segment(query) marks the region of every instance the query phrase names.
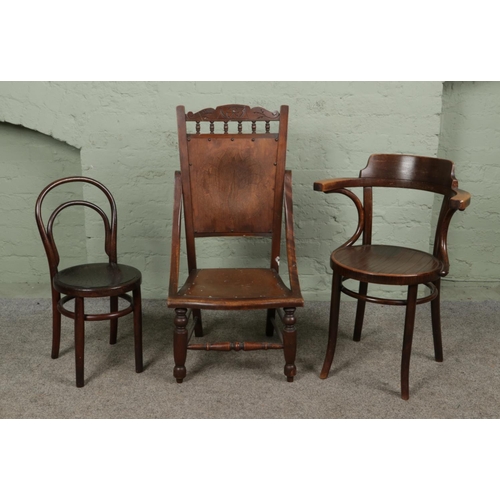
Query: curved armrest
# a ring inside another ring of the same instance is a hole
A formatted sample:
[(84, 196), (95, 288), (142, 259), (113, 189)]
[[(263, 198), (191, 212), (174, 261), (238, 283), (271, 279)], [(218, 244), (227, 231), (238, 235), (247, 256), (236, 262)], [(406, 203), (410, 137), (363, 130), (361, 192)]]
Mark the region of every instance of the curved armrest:
[(313, 187), (314, 190), (326, 193), (337, 193), (342, 194), (350, 198), (356, 206), (358, 213), (358, 225), (352, 237), (339, 248), (351, 246), (358, 240), (365, 227), (365, 213), (360, 199), (351, 191), (344, 188), (351, 187), (358, 187), (371, 186), (373, 181), (372, 179), (360, 178), (339, 178), (335, 179), (323, 180), (314, 182)]
[(284, 180), (284, 195), (285, 201), (284, 205), (285, 209), (285, 231), (286, 237), (287, 257), (290, 286), (293, 295), (301, 298), (301, 292), (299, 283), (295, 249), (294, 232), (293, 210), (292, 195), (292, 172), (286, 169)]
[(361, 178), (339, 178), (335, 179), (330, 179), (322, 180), (314, 182), (313, 186), (313, 190), (328, 193), (344, 188), (351, 187), (362, 187), (370, 185), (373, 183), (373, 179)]
[(174, 205), (172, 225), (171, 256), (170, 276), (169, 285), (169, 296), (173, 296), (177, 294), (178, 290), (179, 269), (180, 261), (180, 251), (181, 223), (182, 201), (182, 195), (181, 172), (176, 170), (175, 174), (174, 195)]
[(471, 198), (471, 194), (466, 191), (459, 189), (455, 189), (456, 194), (450, 198), (450, 204), (452, 208), (462, 211), (466, 209), (469, 206)]

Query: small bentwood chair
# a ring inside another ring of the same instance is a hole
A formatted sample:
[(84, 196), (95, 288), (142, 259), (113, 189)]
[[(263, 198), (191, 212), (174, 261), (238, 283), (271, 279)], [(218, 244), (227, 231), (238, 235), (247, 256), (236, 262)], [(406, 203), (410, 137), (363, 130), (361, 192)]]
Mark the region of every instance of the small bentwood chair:
[[(61, 332), (61, 314), (74, 320), (76, 375), (76, 387), (84, 387), (84, 321), (110, 320), (110, 344), (115, 344), (117, 340), (118, 318), (133, 312), (134, 319), (135, 367), (137, 373), (143, 372), (141, 289), (141, 272), (133, 267), (117, 263), (117, 214), (115, 201), (109, 190), (98, 181), (87, 177), (76, 176), (59, 179), (49, 184), (40, 194), (36, 202), (35, 214), (37, 224), (48, 259), (51, 281), (53, 322), (52, 359), (58, 358)], [(53, 234), (54, 221), (61, 211), (72, 206), (81, 206), (92, 208), (102, 217), (105, 233), (105, 251), (108, 257), (108, 262), (83, 264), (58, 270), (60, 259)], [(62, 184), (80, 182), (93, 185), (103, 192), (110, 204), (111, 221), (102, 208), (91, 202), (82, 200), (71, 200), (60, 205), (51, 213), (46, 226), (42, 218), (42, 203), (49, 192)], [(106, 298), (110, 298), (110, 313), (85, 314), (84, 298)], [(119, 310), (119, 298), (125, 299), (130, 305), (123, 310)], [(74, 312), (63, 307), (70, 299), (75, 301)], [(132, 292), (132, 297), (127, 293)]]

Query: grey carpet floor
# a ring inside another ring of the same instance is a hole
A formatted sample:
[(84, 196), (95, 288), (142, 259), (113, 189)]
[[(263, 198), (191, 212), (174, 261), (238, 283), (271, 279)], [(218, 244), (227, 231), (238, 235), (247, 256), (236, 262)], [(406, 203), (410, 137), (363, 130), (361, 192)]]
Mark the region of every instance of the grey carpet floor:
[[(329, 303), (312, 301), (297, 311), (298, 349), (296, 365), (298, 370), (294, 383), (287, 383), (283, 373), (283, 351), (233, 352), (188, 352), (186, 380), (178, 385), (173, 378), (172, 329), (173, 312), (160, 300), (143, 300), (144, 372), (136, 375), (134, 368), (132, 316), (120, 319), (118, 343), (111, 347), (108, 342), (108, 322), (86, 322), (85, 371), (85, 388), (75, 388), (72, 321), (64, 317), (60, 358), (51, 360), (51, 308), (48, 299), (0, 299), (0, 417), (5, 419), (86, 418), (136, 418), (179, 419), (183, 418), (250, 419), (272, 418), (303, 419), (496, 419), (500, 417), (500, 303), (492, 301), (478, 302), (442, 302), (444, 363), (434, 362), (429, 305), (418, 306), (410, 371), (410, 401), (400, 400), (400, 366), (404, 308), (367, 304), (362, 341), (352, 342), (355, 302), (345, 300), (341, 305), (340, 331), (334, 363), (328, 380), (318, 379), (326, 346)], [(204, 327), (210, 341), (264, 339), (265, 311), (234, 312), (204, 312)]]

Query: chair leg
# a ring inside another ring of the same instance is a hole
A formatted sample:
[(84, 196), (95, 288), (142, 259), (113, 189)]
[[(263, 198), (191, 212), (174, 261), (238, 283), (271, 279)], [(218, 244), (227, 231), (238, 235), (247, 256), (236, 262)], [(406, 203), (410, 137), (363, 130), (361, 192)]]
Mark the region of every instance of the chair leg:
[(324, 362), (320, 376), (321, 379), (326, 379), (330, 370), (334, 355), (338, 331), (341, 285), (341, 274), (334, 272), (332, 283), (332, 292), (330, 310), (329, 338), (328, 340), (327, 351), (325, 357)]
[(59, 355), (60, 346), (61, 328), (61, 314), (57, 308), (60, 298), (60, 293), (52, 289), (52, 317), (53, 321), (52, 324), (53, 328), (52, 337), (52, 346), (51, 359), (57, 359)]
[(295, 357), (296, 359), (296, 330), (295, 326), (296, 320), (294, 313), (295, 313), (295, 308), (284, 308), (285, 315), (283, 319), (284, 324), (283, 335), (284, 352), (285, 362), (284, 373), (286, 376), (288, 382), (293, 382), (294, 377), (296, 374)]
[[(110, 320), (110, 343), (111, 345), (116, 344), (117, 340), (118, 321), (118, 317)], [(110, 297), (110, 312), (117, 312), (118, 310), (118, 296), (112, 296), (114, 297)]]
[(406, 312), (403, 343), (401, 369), (401, 396), (403, 400), (409, 400), (409, 372), (411, 351), (413, 335), (415, 315), (416, 311), (416, 304), (418, 285), (412, 285), (408, 287)]
[(76, 374), (76, 387), (84, 387), (84, 328), (85, 330), (84, 321), (84, 301), (83, 297), (75, 297), (75, 352)]
[[(355, 341), (360, 341), (363, 324), (365, 309), (366, 305), (366, 301), (358, 299), (357, 304), (356, 316), (355, 323), (353, 339)], [(364, 282), (360, 282), (359, 287), (359, 295), (367, 295), (368, 283)]]
[(202, 337), (204, 336), (202, 323), (202, 319), (201, 310), (199, 309), (192, 309), (193, 319), (196, 319), (196, 323), (194, 331), (195, 337)]
[(435, 355), (435, 359), (438, 363), (443, 361), (443, 354), (442, 341), (441, 330), (440, 307), (440, 279), (439, 279), (433, 283), (438, 290), (438, 294), (436, 298), (431, 302), (431, 310), (432, 326), (434, 346)]
[(135, 365), (136, 373), (141, 373), (143, 370), (143, 357), (142, 334), (142, 315), (141, 292), (140, 286), (139, 286), (133, 290), (133, 303), (134, 311), (133, 309), (134, 327), (134, 338), (135, 360)]
[(187, 347), (188, 343), (186, 326), (188, 321), (186, 314), (188, 309), (182, 308), (178, 308), (174, 310), (176, 315), (174, 319), (175, 328), (174, 335), (174, 357), (175, 365), (173, 373), (178, 383), (182, 383), (182, 382), (186, 375), (185, 363), (187, 355)]
[(266, 329), (266, 336), (271, 337), (274, 335), (274, 326), (272, 322), (273, 319), (275, 319), (276, 311), (276, 309), (269, 309), (267, 310)]

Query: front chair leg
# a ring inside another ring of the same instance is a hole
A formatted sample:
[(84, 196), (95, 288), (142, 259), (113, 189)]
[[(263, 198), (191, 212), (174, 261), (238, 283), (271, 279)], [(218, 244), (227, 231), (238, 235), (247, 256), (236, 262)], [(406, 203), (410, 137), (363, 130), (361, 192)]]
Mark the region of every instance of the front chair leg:
[(409, 400), (409, 372), (411, 351), (415, 316), (418, 285), (412, 285), (408, 287), (407, 301), (404, 332), (401, 369), (401, 396), (403, 400)]
[(320, 376), (321, 379), (326, 379), (329, 373), (335, 352), (338, 330), (341, 286), (341, 276), (338, 272), (334, 272), (332, 283), (332, 292), (330, 310), (329, 337), (328, 339), (327, 350), (325, 357), (324, 362)]
[(186, 325), (187, 327), (188, 319), (186, 315), (188, 309), (182, 308), (176, 308), (174, 322), (175, 326), (174, 337), (174, 357), (175, 365), (173, 373), (178, 383), (182, 383), (182, 382), (186, 375), (185, 363), (187, 355), (187, 348), (188, 342)]
[(440, 279), (439, 279), (433, 283), (438, 290), (438, 294), (436, 298), (431, 301), (431, 310), (432, 326), (434, 346), (435, 355), (435, 359), (438, 363), (443, 361), (443, 355), (442, 340), (441, 331), (440, 308)]
[(141, 292), (140, 286), (139, 286), (133, 290), (133, 301), (134, 337), (135, 363), (136, 373), (141, 373), (143, 370), (143, 359), (142, 336), (142, 315)]
[(295, 327), (296, 319), (294, 315), (295, 311), (295, 308), (284, 308), (285, 315), (283, 319), (284, 326), (283, 333), (284, 354), (285, 360), (284, 374), (287, 376), (287, 381), (292, 383), (296, 372), (295, 360), (296, 356), (296, 329)]
[[(110, 343), (111, 345), (116, 344), (117, 340), (118, 318), (114, 318), (110, 320)], [(114, 297), (110, 297), (110, 312), (117, 312), (118, 310), (118, 296), (112, 296)]]
[(75, 297), (75, 353), (76, 375), (76, 387), (84, 387), (84, 301), (83, 297)]
[(60, 293), (53, 289), (52, 290), (52, 317), (53, 321), (52, 323), (53, 329), (52, 340), (52, 344), (51, 359), (57, 359), (59, 355), (60, 344), (61, 330), (61, 314), (57, 308), (60, 298), (61, 298)]

